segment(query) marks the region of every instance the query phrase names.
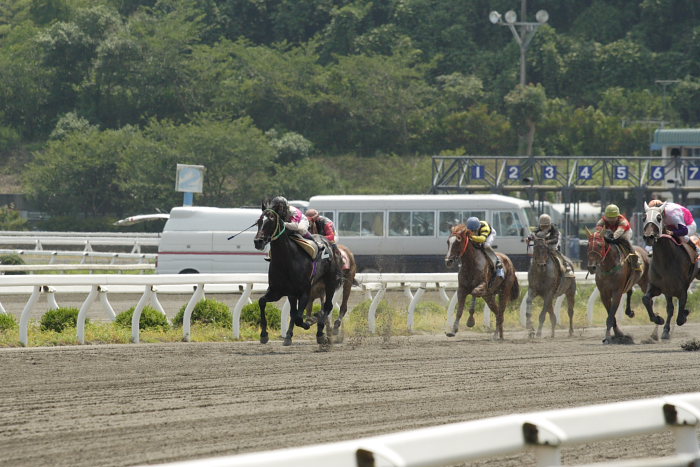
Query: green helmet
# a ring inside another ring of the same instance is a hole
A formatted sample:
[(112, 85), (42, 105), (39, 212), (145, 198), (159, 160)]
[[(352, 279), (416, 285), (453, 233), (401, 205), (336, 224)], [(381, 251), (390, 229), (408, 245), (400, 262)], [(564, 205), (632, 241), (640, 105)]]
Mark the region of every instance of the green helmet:
[(609, 219), (613, 219), (619, 217), (620, 213), (619, 207), (617, 205), (611, 204), (605, 208), (605, 217)]

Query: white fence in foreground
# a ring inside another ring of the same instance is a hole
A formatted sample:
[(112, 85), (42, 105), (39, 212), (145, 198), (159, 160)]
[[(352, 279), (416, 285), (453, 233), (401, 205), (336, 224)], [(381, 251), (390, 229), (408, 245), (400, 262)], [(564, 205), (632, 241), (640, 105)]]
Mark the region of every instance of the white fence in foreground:
[(170, 467), (302, 467), (313, 466), (358, 467), (388, 466), (397, 467), (422, 467), (451, 465), (485, 457), (514, 454), (529, 448), (534, 449), (537, 467), (561, 465), (561, 448), (577, 444), (671, 430), (675, 445), (675, 454), (664, 458), (638, 459), (615, 462), (606, 461), (603, 465), (634, 466), (700, 466), (700, 450), (697, 437), (697, 427), (700, 420), (700, 393), (688, 393), (659, 398), (504, 416), (414, 430), (350, 441), (274, 451), (166, 464)]
[[(185, 310), (183, 321), (183, 338), (190, 341), (191, 323), (191, 314), (197, 302), (205, 298), (205, 291), (211, 293), (240, 294), (232, 310), (233, 338), (240, 338), (240, 315), (243, 307), (250, 302), (253, 291), (263, 293), (267, 286), (267, 274), (126, 275), (104, 274), (77, 275), (5, 275), (0, 283), (0, 295), (24, 293), (30, 295), (20, 315), (20, 343), (28, 345), (29, 317), (42, 294), (47, 295), (49, 309), (59, 308), (56, 293), (87, 293), (87, 297), (81, 306), (77, 324), (77, 337), (80, 343), (85, 343), (85, 319), (88, 311), (95, 301), (100, 302), (108, 318), (114, 320), (116, 315), (108, 299), (108, 293), (143, 293), (135, 308), (132, 321), (132, 342), (139, 343), (139, 320), (144, 307), (149, 304), (165, 315), (164, 310), (158, 299), (158, 293), (192, 293)], [(441, 298), (448, 306), (448, 323), (453, 322), (457, 298), (454, 292), (450, 298), (446, 290), (457, 288), (457, 273), (435, 273), (430, 274), (358, 274), (355, 279), (363, 285), (354, 293), (363, 293), (372, 300), (368, 313), (368, 326), (371, 333), (376, 332), (376, 311), (387, 290), (402, 290), (410, 301), (407, 316), (408, 329), (413, 330), (415, 309), (428, 289), (437, 290)], [(282, 329), (287, 329), (290, 307), (286, 298), (282, 310)], [(521, 323), (525, 323), (525, 297), (520, 305)], [(527, 283), (527, 273), (517, 273), (519, 281), (523, 286)], [(486, 326), (490, 326), (490, 311), (485, 306), (484, 321)], [(594, 293), (589, 300), (589, 322), (592, 318)], [(7, 312), (0, 302), (0, 313)], [(336, 293), (334, 302), (338, 302), (340, 294)], [(13, 267), (0, 265), (0, 270)], [(561, 301), (557, 301), (557, 311), (561, 306)]]

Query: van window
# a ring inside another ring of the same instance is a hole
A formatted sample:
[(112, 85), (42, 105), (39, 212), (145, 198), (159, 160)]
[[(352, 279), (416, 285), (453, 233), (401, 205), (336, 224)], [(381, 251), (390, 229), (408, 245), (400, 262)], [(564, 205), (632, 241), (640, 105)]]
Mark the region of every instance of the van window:
[(411, 212), (389, 212), (389, 236), (410, 236)]
[(338, 212), (338, 234), (341, 236), (383, 236), (383, 212)]
[(486, 215), (486, 211), (470, 211), (443, 211), (439, 212), (439, 236), (449, 236), (451, 232), (451, 228), (456, 225), (461, 223), (465, 223), (469, 217), (476, 217), (480, 220), (485, 220)]
[(498, 236), (520, 236), (523, 226), (520, 221), (517, 212), (513, 211), (495, 211), (493, 214), (493, 219), (492, 226), (496, 231)]
[(335, 221), (334, 216), (334, 212), (332, 211), (324, 211), (320, 212), (320, 215), (325, 217), (331, 220), (331, 221)]
[(435, 218), (434, 211), (417, 211), (412, 213), (411, 236), (434, 236), (434, 220)]

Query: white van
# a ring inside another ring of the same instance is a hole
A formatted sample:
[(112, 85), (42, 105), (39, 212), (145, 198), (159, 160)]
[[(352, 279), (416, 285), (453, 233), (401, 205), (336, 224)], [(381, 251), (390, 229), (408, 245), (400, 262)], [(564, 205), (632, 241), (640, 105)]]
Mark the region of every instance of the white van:
[(253, 241), (257, 229), (253, 227), (230, 240), (227, 238), (248, 228), (257, 221), (261, 213), (260, 209), (224, 208), (194, 206), (174, 207), (163, 230), (159, 245), (156, 272), (162, 274), (193, 273), (266, 273), (270, 264), (263, 260), (267, 253), (255, 250)]

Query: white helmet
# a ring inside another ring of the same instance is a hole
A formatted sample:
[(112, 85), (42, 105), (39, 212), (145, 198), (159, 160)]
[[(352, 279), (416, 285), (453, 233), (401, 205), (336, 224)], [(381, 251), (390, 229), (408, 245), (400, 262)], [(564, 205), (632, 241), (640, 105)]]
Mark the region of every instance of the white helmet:
[(539, 218), (539, 225), (542, 226), (551, 226), (552, 222), (551, 217), (547, 214), (541, 214)]

